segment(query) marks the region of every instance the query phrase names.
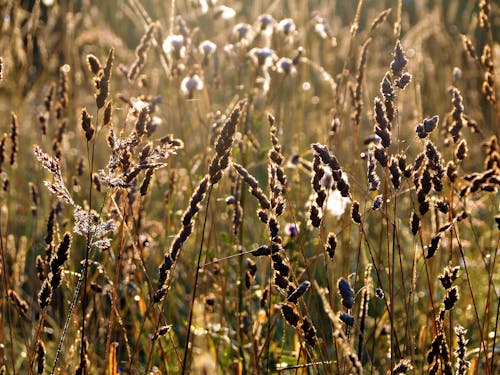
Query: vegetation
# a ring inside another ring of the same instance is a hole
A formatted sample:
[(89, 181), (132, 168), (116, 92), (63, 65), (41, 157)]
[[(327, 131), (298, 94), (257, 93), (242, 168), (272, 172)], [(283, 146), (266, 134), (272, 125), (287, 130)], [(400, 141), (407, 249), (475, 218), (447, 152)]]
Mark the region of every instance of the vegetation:
[(131, 0), (121, 1), (69, 0), (6, 0), (0, 4), (0, 286), (0, 374), (197, 374), (238, 373), (358, 374), (369, 373), (494, 374), (500, 372), (498, 255), (500, 236), (499, 194), (500, 176), (500, 108), (498, 90), (500, 7), (494, 1), (302, 1)]

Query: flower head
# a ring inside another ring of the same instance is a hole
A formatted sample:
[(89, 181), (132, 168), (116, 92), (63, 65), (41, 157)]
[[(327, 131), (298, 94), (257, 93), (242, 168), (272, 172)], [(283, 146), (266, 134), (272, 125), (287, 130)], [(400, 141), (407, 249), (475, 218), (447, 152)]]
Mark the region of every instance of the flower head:
[(186, 50), (185, 43), (183, 35), (170, 35), (163, 41), (162, 47), (165, 53), (173, 55), (175, 59), (180, 59), (184, 57)]
[(296, 28), (294, 21), (290, 18), (285, 18), (280, 21), (278, 25), (278, 29), (286, 35), (290, 35), (295, 32)]
[(287, 223), (284, 228), (285, 234), (292, 238), (296, 236), (299, 232), (299, 225), (294, 223)]
[(276, 62), (277, 71), (280, 73), (295, 75), (296, 73), (296, 69), (291, 59), (283, 57), (284, 58), (279, 59), (277, 63)]
[(190, 99), (192, 99), (195, 91), (198, 90), (198, 91), (203, 89), (203, 82), (199, 76), (198, 74), (194, 74), (186, 76), (183, 80), (182, 79), (180, 90), (181, 88), (182, 93)]
[(268, 48), (252, 48), (249, 52), (250, 57), (251, 57), (255, 64), (264, 68), (266, 68), (270, 67), (277, 58), (277, 57), (274, 51)]

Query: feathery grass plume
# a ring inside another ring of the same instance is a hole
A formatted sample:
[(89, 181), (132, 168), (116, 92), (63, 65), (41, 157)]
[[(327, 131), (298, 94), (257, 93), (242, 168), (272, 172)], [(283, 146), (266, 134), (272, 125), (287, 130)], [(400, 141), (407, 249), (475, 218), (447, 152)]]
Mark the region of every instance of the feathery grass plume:
[(359, 210), (360, 209), (359, 202), (355, 201), (352, 202), (351, 213), (351, 218), (355, 224), (361, 224), (361, 216)]
[(385, 148), (389, 147), (391, 143), (391, 134), (389, 126), (389, 121), (386, 115), (384, 107), (380, 98), (376, 97), (374, 101), (374, 118), (376, 123), (374, 127), (374, 133), (380, 137), (382, 146)]
[(456, 375), (464, 375), (468, 374), (469, 366), (470, 368), (470, 362), (465, 359), (467, 344), (469, 340), (465, 339), (466, 332), (468, 331), (458, 324), (457, 323), (454, 330), (457, 337), (457, 348), (455, 351), (456, 361), (455, 370)]
[(393, 54), (393, 59), (390, 65), (391, 71), (394, 76), (398, 78), (402, 76), (403, 72), (406, 67), (408, 61), (405, 56), (399, 40), (398, 40), (395, 47)]
[(351, 327), (353, 326), (355, 321), (354, 317), (349, 314), (344, 312), (340, 312), (339, 314), (339, 318), (342, 322), (346, 324), (346, 326)]
[(362, 290), (361, 301), (361, 306), (359, 311), (358, 322), (359, 320), (358, 341), (357, 354), (358, 358), (362, 359), (363, 350), (365, 338), (366, 322), (367, 322), (369, 303), (371, 295), (373, 292), (373, 281), (371, 275), (372, 268), (372, 264), (367, 264), (365, 269), (364, 282), (364, 286)]
[(164, 261), (159, 267), (159, 276), (158, 285), (153, 297), (153, 302), (159, 303), (168, 291), (168, 287), (166, 284), (169, 272), (174, 265), (184, 244), (191, 234), (194, 225), (193, 221), (194, 217), (198, 212), (200, 208), (200, 204), (203, 200), (207, 191), (209, 181), (209, 177), (207, 174), (199, 183), (195, 189), (190, 199), (189, 205), (184, 212), (182, 219), (182, 227), (178, 232), (174, 238), (167, 253), (164, 257)]
[(374, 148), (374, 157), (379, 163), (383, 168), (387, 167), (388, 161), (388, 157), (385, 148), (380, 146), (378, 146)]
[(295, 304), (286, 303), (282, 303), (281, 305), (280, 303), (281, 311), (281, 312), (286, 321), (293, 327), (297, 328), (300, 320), (300, 315), (297, 308)]
[(461, 129), (466, 125), (466, 121), (464, 117), (464, 113), (463, 98), (460, 91), (456, 88), (452, 88), (451, 92), (452, 98), (452, 103), (454, 108), (451, 113), (450, 118), (450, 126), (448, 127), (448, 131), (451, 135), (454, 142), (457, 142), (461, 135)]
[(367, 155), (367, 175), (369, 190), (372, 191), (377, 191), (380, 187), (380, 179), (377, 174), (376, 171), (375, 160), (374, 153), (370, 150), (368, 150)]
[(92, 54), (88, 54), (86, 58), (87, 64), (90, 71), (96, 76), (97, 76), (102, 69), (102, 68), (101, 64), (99, 60), (96, 56)]
[(384, 98), (385, 114), (388, 120), (388, 130), (392, 129), (391, 128), (391, 123), (394, 118), (394, 111), (395, 113), (394, 102), (396, 96), (389, 72), (386, 73), (380, 84), (380, 92)]
[(111, 123), (112, 113), (112, 102), (110, 99), (107, 104), (104, 112), (103, 121), (103, 126), (105, 126)]
[(3, 164), (5, 160), (6, 154), (6, 147), (7, 135), (5, 132), (2, 136), (2, 137), (0, 140), (0, 172), (4, 171), (3, 170)]
[(284, 210), (285, 204), (283, 196), (283, 193), (286, 188), (287, 180), (284, 170), (282, 166), (284, 158), (281, 152), (281, 146), (277, 134), (277, 128), (275, 125), (275, 119), (271, 114), (267, 114), (268, 122), (270, 126), (270, 135), (272, 147), (268, 154), (269, 161), (268, 168), (269, 184), (271, 197), (270, 198), (272, 208), (276, 215), (280, 217)]
[(491, 7), (490, 0), (480, 0), (479, 3), (479, 17), (478, 15), (480, 27), (485, 28), (489, 28), (490, 26), (490, 22), (489, 20), (491, 11)]
[(69, 257), (69, 253), (71, 244), (71, 234), (68, 232), (66, 232), (61, 242), (58, 246), (56, 252), (53, 256), (50, 262), (50, 271), (49, 278), (50, 284), (53, 290), (57, 289), (60, 285), (62, 281), (62, 275), (63, 267)]
[(36, 370), (36, 374), (38, 375), (42, 375), (44, 371), (46, 359), (46, 349), (44, 344), (43, 341), (39, 340), (37, 342), (35, 356)]
[(414, 369), (413, 365), (412, 365), (410, 360), (406, 359), (403, 359), (398, 362), (394, 368), (390, 373), (392, 375), (400, 375), (405, 374)]
[(441, 233), (438, 233), (438, 234), (432, 237), (431, 242), (428, 246), (427, 251), (425, 258), (428, 259), (432, 258), (435, 254), (439, 246), (439, 245), (441, 238)]
[(156, 23), (151, 23), (147, 28), (145, 33), (142, 37), (139, 44), (135, 50), (135, 56), (136, 58), (132, 64), (129, 68), (127, 77), (129, 81), (133, 81), (138, 75), (140, 71), (143, 67), (145, 63), (146, 59), (147, 52), (151, 44), (152, 37), (157, 25)]
[(91, 141), (95, 132), (95, 128), (92, 123), (92, 117), (85, 108), (83, 108), (81, 114), (81, 126), (83, 130), (85, 133), (85, 135), (87, 142)]
[(47, 187), (49, 191), (68, 204), (74, 206), (75, 204), (64, 183), (61, 170), (60, 161), (51, 157), (44, 153), (38, 145), (34, 145), (34, 152), (36, 157), (41, 164), (52, 174), (53, 178), (53, 182), (44, 181), (45, 186)]
[(57, 119), (61, 119), (68, 105), (69, 97), (69, 85), (68, 74), (70, 70), (70, 66), (66, 64), (60, 67), (59, 72), (59, 85), (58, 90), (57, 115)]
[(482, 86), (482, 91), (484, 96), (487, 101), (494, 105), (496, 101), (495, 76), (493, 60), (491, 47), (487, 43), (483, 49), (483, 53), (481, 57), (481, 62), (485, 69), (483, 81)]
[(28, 311), (29, 313), (29, 306), (27, 302), (22, 298), (19, 295), (15, 290), (9, 288), (8, 293), (9, 298), (10, 296), (11, 303), (12, 303), (18, 308), (20, 312), (24, 317), (29, 318)]
[(46, 264), (41, 255), (37, 255), (35, 259), (35, 268), (37, 275), (37, 276), (40, 281), (44, 281), (46, 276), (45, 274), (46, 270)]
[(300, 323), (300, 328), (305, 339), (308, 344), (313, 347), (317, 344), (317, 340), (316, 330), (310, 318), (306, 316), (305, 316)]
[(424, 118), (423, 123), (419, 123), (416, 128), (416, 133), (418, 134), (419, 138), (426, 138), (437, 126), (439, 120), (439, 116), (436, 115), (431, 118)]
[(109, 88), (112, 68), (114, 57), (114, 48), (111, 48), (108, 54), (105, 67), (102, 70), (99, 75), (96, 79), (96, 83), (97, 93), (95, 94), (96, 104), (98, 109), (104, 107), (107, 98), (109, 94)]
[(341, 294), (342, 302), (343, 306), (348, 309), (351, 309), (354, 303), (354, 292), (349, 282), (344, 278), (340, 278), (338, 281), (337, 286), (340, 296)]
[(233, 162), (232, 165), (233, 167), (249, 187), (251, 193), (259, 202), (261, 208), (265, 210), (267, 209), (271, 209), (271, 204), (269, 198), (265, 195), (263, 191), (258, 184), (258, 181), (242, 166), (238, 164)]
[(11, 112), (11, 127), (10, 125), (11, 130), (10, 137), (11, 143), (10, 164), (11, 165), (15, 164), (17, 154), (18, 152), (18, 120), (16, 114), (13, 112)]
[(334, 233), (332, 232), (331, 231), (328, 235), (327, 240), (325, 246), (325, 250), (329, 257), (333, 260), (335, 254), (335, 250), (337, 245), (336, 237)]
[(293, 292), (288, 295), (287, 301), (293, 303), (297, 303), (299, 298), (304, 295), (311, 285), (310, 281), (305, 281), (299, 285)]
[(210, 184), (213, 185), (217, 184), (221, 179), (223, 170), (227, 168), (229, 161), (232, 146), (237, 124), (247, 100), (241, 100), (234, 108), (229, 118), (224, 124), (216, 140), (215, 147), (216, 152), (209, 165)]
[(42, 285), (38, 294), (38, 302), (41, 308), (44, 309), (51, 303), (53, 292), (53, 290), (48, 279), (45, 279), (42, 284)]
[(383, 204), (383, 196), (382, 194), (378, 194), (374, 199), (372, 203), (372, 210), (377, 210), (381, 208)]
[(486, 155), (484, 161), (484, 169), (500, 169), (500, 146), (497, 139), (495, 135), (493, 135), (482, 145), (485, 147), (485, 151)]
[(249, 258), (247, 258), (247, 269), (245, 273), (245, 285), (248, 290), (252, 285), (257, 271), (257, 267), (255, 262), (254, 262)]
[[(317, 289), (321, 298), (324, 310), (329, 318), (333, 326), (335, 340), (339, 343), (342, 348), (344, 357), (347, 357), (353, 369), (355, 374), (362, 375), (363, 373), (363, 368), (361, 363), (356, 353), (351, 346), (348, 339), (344, 333), (342, 329), (341, 324), (338, 316), (331, 310), (330, 303), (326, 295), (325, 289), (320, 289), (316, 282), (314, 281), (315, 290)], [(341, 280), (345, 280), (350, 290), (350, 287), (348, 283), (345, 279), (339, 279), (339, 285)]]
[(40, 197), (38, 189), (34, 183), (30, 182), (29, 182), (28, 186), (30, 191), (30, 194), (32, 202), (31, 211), (33, 216), (36, 216), (38, 211), (38, 207), (40, 202)]
[(362, 94), (362, 87), (366, 65), (368, 48), (372, 40), (370, 37), (364, 43), (361, 49), (361, 53), (359, 59), (357, 70), (356, 81), (354, 88), (351, 89), (351, 99), (353, 103), (354, 108), (354, 112), (351, 117), (355, 126), (359, 126), (360, 122), (360, 119), (363, 107)]
[(463, 140), (462, 138), (456, 147), (454, 155), (456, 159), (460, 161), (464, 160), (467, 155), (468, 150), (467, 145), (467, 143), (464, 138)]
[(457, 285), (452, 287), (446, 290), (446, 294), (444, 299), (443, 301), (445, 310), (451, 310), (459, 299), (459, 294)]
[(398, 158), (391, 156), (389, 164), (389, 169), (391, 176), (391, 181), (393, 185), (393, 186), (396, 190), (400, 188), (401, 184), (401, 172), (399, 168)]

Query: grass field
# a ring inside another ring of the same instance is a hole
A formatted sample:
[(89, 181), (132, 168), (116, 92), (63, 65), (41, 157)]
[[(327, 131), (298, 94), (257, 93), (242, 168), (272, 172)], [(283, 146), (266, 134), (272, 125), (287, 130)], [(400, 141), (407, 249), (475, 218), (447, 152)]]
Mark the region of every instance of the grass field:
[(497, 72), (500, 67), (500, 4), (490, 0), (355, 1), (79, 0), (2, 0), (0, 10), (0, 374), (393, 374), (497, 374), (500, 370), (500, 275), (497, 258), (500, 238), (500, 110)]

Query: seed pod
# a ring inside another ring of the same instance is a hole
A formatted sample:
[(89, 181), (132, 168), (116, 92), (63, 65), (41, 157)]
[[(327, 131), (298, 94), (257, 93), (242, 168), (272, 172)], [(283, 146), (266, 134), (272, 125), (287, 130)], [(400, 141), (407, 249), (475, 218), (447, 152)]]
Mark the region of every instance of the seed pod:
[(342, 299), (342, 304), (348, 309), (352, 308), (352, 307), (354, 303), (354, 292), (351, 287), (349, 283), (346, 279), (342, 278), (340, 278), (337, 285), (340, 294)]
[(311, 284), (309, 281), (305, 281), (302, 283), (289, 295), (287, 301), (293, 303), (297, 303), (298, 299), (299, 298), (308, 290)]

